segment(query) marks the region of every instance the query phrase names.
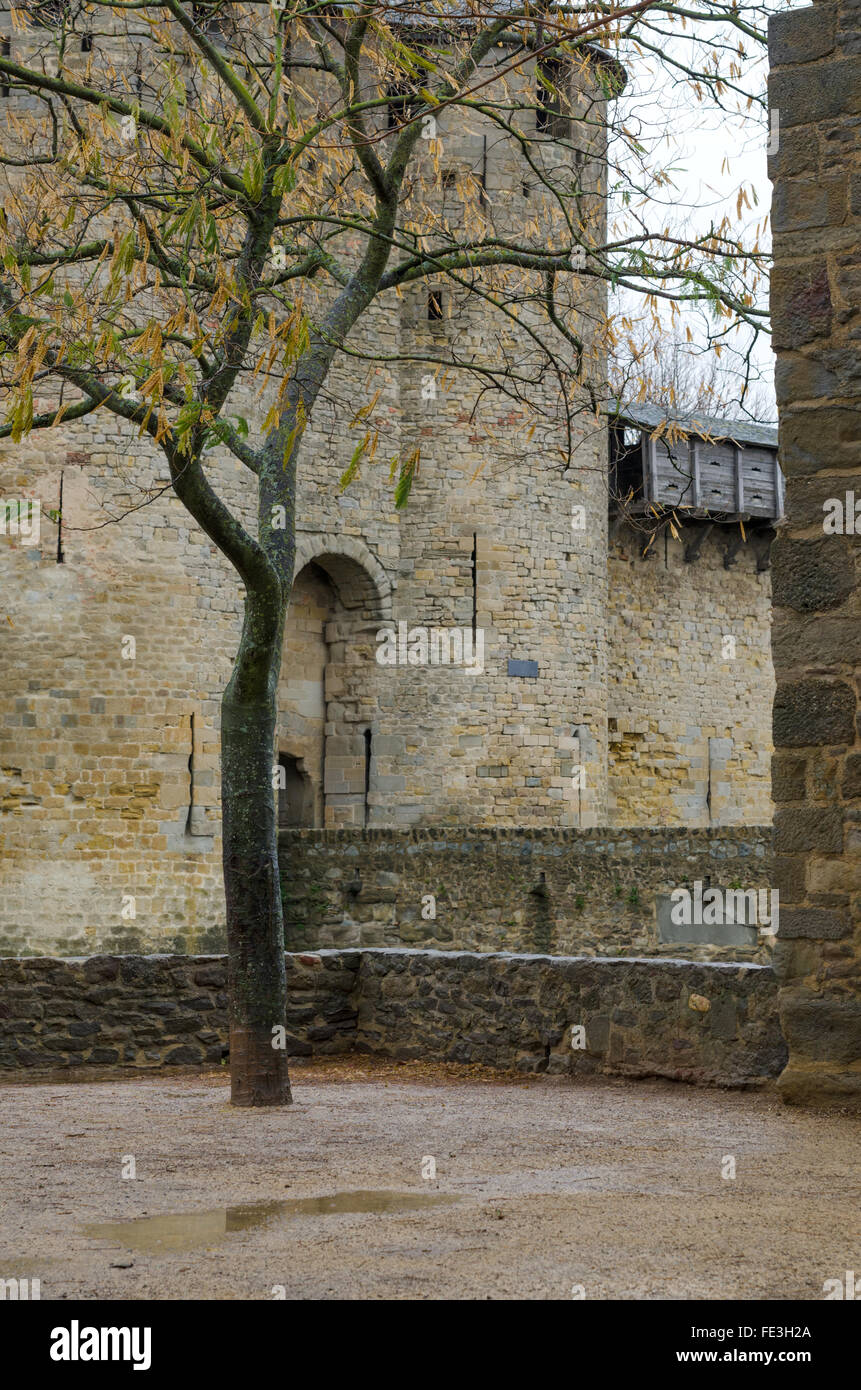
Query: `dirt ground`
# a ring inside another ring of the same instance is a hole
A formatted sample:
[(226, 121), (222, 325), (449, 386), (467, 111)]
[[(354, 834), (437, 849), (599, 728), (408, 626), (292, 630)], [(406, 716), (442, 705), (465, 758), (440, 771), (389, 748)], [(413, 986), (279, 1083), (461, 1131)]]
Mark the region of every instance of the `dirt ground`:
[[(294, 1106), (276, 1110), (232, 1110), (225, 1073), (81, 1083), (0, 1086), (0, 1278), (39, 1277), (42, 1298), (247, 1299), (571, 1299), (650, 1299), (823, 1298), (823, 1282), (861, 1268), (861, 1125), (849, 1115), (788, 1110), (774, 1095), (716, 1091), (658, 1082), (580, 1081), (490, 1073), (478, 1068), (349, 1060), (294, 1067)], [(174, 1214), (180, 1218), (94, 1234), (92, 1226)]]

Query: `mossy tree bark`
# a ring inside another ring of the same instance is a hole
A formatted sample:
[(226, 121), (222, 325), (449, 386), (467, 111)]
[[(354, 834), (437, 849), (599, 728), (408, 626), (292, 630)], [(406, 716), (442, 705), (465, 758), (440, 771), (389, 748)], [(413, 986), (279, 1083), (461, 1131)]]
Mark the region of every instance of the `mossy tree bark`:
[(268, 654), (259, 651), (260, 663), (248, 658), (245, 631), (233, 676), (222, 699), (222, 750), (223, 866), (227, 917), (230, 1024), (231, 1101), (238, 1106), (288, 1105), (291, 1097), (283, 1029), (286, 1015), (286, 987), (283, 922), (277, 851), (277, 822), (272, 778), (276, 712), (275, 698), (284, 612), (275, 615), (275, 637)]

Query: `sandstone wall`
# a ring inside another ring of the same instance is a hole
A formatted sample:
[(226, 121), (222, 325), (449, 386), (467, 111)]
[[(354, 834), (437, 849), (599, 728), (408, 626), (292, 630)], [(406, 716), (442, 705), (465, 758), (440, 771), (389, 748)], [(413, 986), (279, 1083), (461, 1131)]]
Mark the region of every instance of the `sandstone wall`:
[[(519, 350), (516, 331), (498, 335), (480, 299), (450, 292), (440, 322), (428, 320), (426, 286), (386, 296), (366, 314), (350, 348), (409, 359), (391, 366), (346, 356), (337, 363), (303, 440), (298, 483), (298, 589), (285, 639), (277, 753), (302, 758), (315, 820), (331, 825), (594, 823), (605, 797), (605, 435), (590, 415), (573, 419), (576, 466), (566, 477), (559, 460), (564, 425), (549, 414), (529, 439), (530, 414), (506, 398), (481, 401), (476, 380), (453, 370), (427, 395), (427, 354), (452, 344), (466, 358)], [(0, 950), (52, 952), (217, 949), (223, 916), (219, 799), (219, 704), (239, 639), (243, 599), (235, 575), (169, 491), (165, 460), (126, 423), (103, 414), (0, 445), (0, 499), (35, 498), (42, 504), (41, 536), (34, 546), (0, 534)], [(542, 209), (522, 188), (513, 142), (445, 110), (435, 140), (423, 142), (415, 176), (434, 215), (452, 216), (459, 194), (443, 177), (486, 167), (486, 207), (501, 228)], [(375, 660), (377, 629), (389, 621), (484, 630), (485, 669), (382, 667)], [(367, 464), (346, 492), (338, 485), (359, 436), (348, 420), (379, 391), (380, 459), (422, 448), (422, 463), (407, 511), (395, 512), (388, 463)], [(256, 478), (217, 449), (206, 464), (222, 497), (253, 534), (256, 528)], [(588, 726), (591, 767), (583, 798), (570, 787), (580, 725)], [(600, 155), (584, 124), (582, 177), (591, 190), (601, 185)], [(604, 291), (597, 280), (575, 291), (584, 323), (601, 315)], [(229, 403), (257, 429), (267, 408), (248, 391)], [(571, 546), (572, 503), (588, 506), (590, 524), (578, 547)], [(509, 673), (510, 659), (538, 662), (535, 678)], [(13, 54), (26, 57), (34, 41), (9, 30)], [(62, 535), (46, 513), (59, 507), (62, 489)], [(545, 159), (571, 158), (547, 141)]]
[[(356, 1050), (391, 1057), (448, 1060), (539, 1072), (664, 1077), (703, 1084), (746, 1086), (761, 1084), (778, 1073), (786, 1057), (776, 1013), (774, 976), (768, 967), (714, 964), (379, 950), (288, 955), (288, 1052), (295, 1057)], [(226, 1055), (226, 961), (215, 957), (97, 957), (86, 960), (0, 960), (0, 1069), (11, 1079), (65, 1069), (120, 1071), (221, 1063)]]
[(622, 531), (610, 547), (608, 578), (609, 640), (608, 644), (609, 822), (614, 825), (766, 825), (772, 818), (770, 775), (770, 728), (774, 683), (770, 646), (771, 572), (757, 569), (758, 558), (749, 545), (741, 547), (729, 571), (722, 562), (730, 529), (705, 541), (694, 563), (685, 563), (684, 543), (690, 536), (675, 541), (666, 531), (643, 559), (643, 538)]
[[(855, 520), (855, 499), (861, 500), (860, 360), (861, 316), (861, 20), (856, 3), (822, 3), (771, 20), (769, 105), (779, 124), (779, 142), (770, 167), (775, 184), (772, 307), (780, 421), (780, 459), (786, 479), (786, 523), (774, 548), (774, 660), (777, 679), (774, 714), (777, 879), (781, 895), (781, 930), (775, 961), (781, 979), (780, 1010), (791, 1059), (780, 1083), (788, 1100), (838, 1099), (861, 1106), (861, 577), (859, 570), (861, 507)], [(844, 518), (839, 530), (826, 527), (830, 498), (839, 500)]]
[[(441, 320), (429, 320), (426, 285), (386, 296), (367, 314), (349, 346), (404, 360), (373, 363), (347, 356), (337, 363), (303, 440), (298, 483), (298, 581), (286, 632), (276, 754), (299, 759), (314, 822), (331, 827), (479, 826), (587, 828), (602, 824), (704, 824), (702, 757), (712, 755), (711, 822), (762, 825), (768, 820), (766, 783), (750, 731), (761, 720), (757, 747), (766, 748), (767, 670), (758, 663), (767, 628), (766, 580), (701, 564), (660, 574), (614, 557), (608, 607), (606, 426), (586, 409), (573, 417), (574, 467), (562, 469), (563, 421), (547, 413), (534, 430), (523, 402), (483, 395), (466, 373), (429, 374), (426, 359), (446, 347), (479, 361), (505, 351), (521, 362), (523, 342), (492, 320), (479, 300), (447, 287)], [(243, 598), (234, 573), (172, 495), (162, 457), (127, 424), (103, 414), (0, 447), (0, 499), (36, 497), (43, 507), (39, 545), (0, 534), (0, 949), (11, 954), (218, 950), (223, 946), (219, 755), (220, 703), (240, 634)], [(415, 177), (430, 216), (458, 221), (466, 184), (484, 174), (483, 212), (501, 230), (539, 223), (544, 215), (536, 188), (524, 183), (513, 143), (483, 118), (445, 110), (433, 140), (423, 141)], [(482, 631), (485, 669), (378, 665), (375, 656), (379, 627), (401, 622)], [(378, 391), (379, 459), (423, 451), (408, 508), (395, 511), (387, 463), (366, 463), (346, 492), (338, 484), (361, 433), (349, 420)], [(231, 510), (255, 532), (256, 479), (217, 449), (206, 465)], [(594, 231), (599, 234), (605, 173), (594, 123), (575, 123), (576, 159)], [(605, 307), (601, 283), (577, 276), (560, 303), (588, 340)], [(743, 624), (742, 658), (727, 682), (710, 684), (715, 637)], [(642, 932), (614, 906), (600, 919), (610, 939), (600, 944), (590, 922), (587, 949), (631, 949)], [(490, 944), (530, 944), (533, 928), (500, 903), (486, 921)], [(555, 926), (542, 906), (539, 930), (565, 949), (577, 945), (564, 914)], [(267, 405), (240, 393), (230, 404), (258, 428)], [(27, 57), (33, 47), (0, 16), (14, 55)], [(548, 137), (540, 153), (548, 168), (572, 157)], [(74, 61), (99, 63), (103, 33)], [(554, 398), (549, 384), (529, 393), (546, 411)], [(46, 515), (62, 492), (62, 534)], [(474, 944), (467, 923), (453, 944)], [(573, 508), (582, 508), (585, 526), (572, 528)], [(648, 597), (650, 615), (629, 623)], [(686, 651), (666, 652), (685, 632)]]

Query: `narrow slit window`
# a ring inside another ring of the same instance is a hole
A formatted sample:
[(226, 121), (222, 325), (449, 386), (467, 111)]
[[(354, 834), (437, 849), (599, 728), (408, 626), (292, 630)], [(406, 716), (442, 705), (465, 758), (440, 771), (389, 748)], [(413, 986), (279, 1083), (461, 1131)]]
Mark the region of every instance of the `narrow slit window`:
[(63, 502), (64, 480), (64, 474), (61, 470), (60, 476), (58, 510), (57, 517), (57, 541), (56, 562), (60, 564), (64, 563), (65, 557), (63, 546), (63, 536), (62, 532), (63, 520)]
[(477, 587), (478, 568), (477, 563), (478, 554), (477, 539), (477, 533), (473, 533), (472, 560), (472, 625), (473, 643), (475, 644), (477, 629), (477, 614), (478, 610)]
[(368, 727), (364, 732), (364, 755), (365, 765), (364, 788), (364, 823), (367, 827), (369, 820), (369, 806), (371, 779), (372, 731)]
[(536, 84), (536, 131), (565, 139), (570, 133), (570, 116), (562, 94), (566, 79), (565, 65), (559, 59), (545, 58), (538, 70)]
[(427, 304), (427, 316), (429, 321), (441, 321), (443, 318), (443, 301), (441, 288), (429, 290)]
[(188, 762), (189, 788), (188, 812), (186, 822), (186, 834), (192, 833), (195, 807), (194, 797), (195, 787), (195, 771), (194, 760), (195, 738), (195, 715), (193, 711), (190, 715), (190, 742)]

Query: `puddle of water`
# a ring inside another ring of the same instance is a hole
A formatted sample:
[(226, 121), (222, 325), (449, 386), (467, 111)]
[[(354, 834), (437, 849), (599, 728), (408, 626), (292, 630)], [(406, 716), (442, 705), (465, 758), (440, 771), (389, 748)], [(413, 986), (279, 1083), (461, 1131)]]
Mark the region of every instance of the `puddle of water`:
[(267, 1224), (280, 1217), (342, 1213), (380, 1213), (388, 1211), (404, 1211), (454, 1203), (462, 1199), (458, 1195), (439, 1193), (402, 1193), (391, 1191), (358, 1190), (317, 1197), (258, 1202), (204, 1211), (137, 1218), (129, 1221), (91, 1224), (84, 1228), (85, 1234), (115, 1241), (131, 1250), (152, 1254), (184, 1252), (221, 1240), (226, 1234)]

